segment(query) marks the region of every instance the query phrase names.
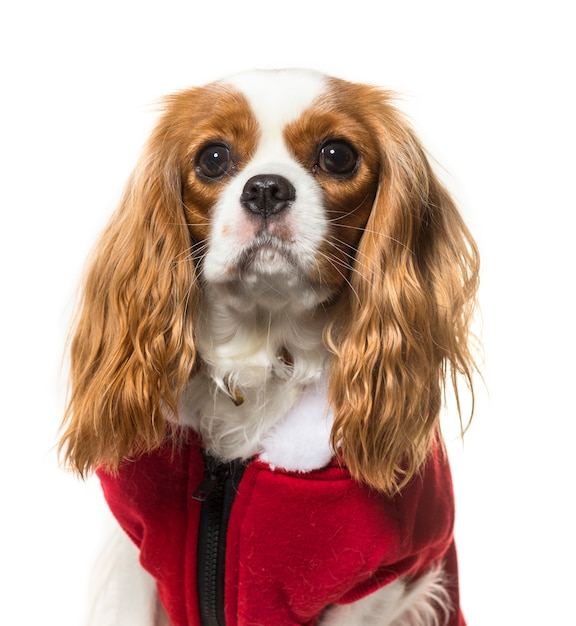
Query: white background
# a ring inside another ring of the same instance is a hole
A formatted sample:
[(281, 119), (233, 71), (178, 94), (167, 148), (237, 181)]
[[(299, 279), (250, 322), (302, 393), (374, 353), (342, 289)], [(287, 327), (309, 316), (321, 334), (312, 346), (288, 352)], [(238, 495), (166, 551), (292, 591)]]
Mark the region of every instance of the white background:
[(350, 2), (218, 0), (188, 2), (26, 0), (3, 3), (0, 16), (0, 157), (1, 387), (0, 524), (0, 622), (12, 626), (79, 626), (87, 575), (100, 533), (101, 503), (96, 482), (82, 483), (58, 469), (54, 446), (64, 403), (65, 385), (59, 369), (74, 291), (87, 253), (113, 208), (154, 119), (157, 99), (165, 93), (252, 67), (309, 66), (355, 80), (383, 85), (403, 93), (402, 106), (442, 168), (442, 177), (454, 193), (480, 245), (483, 261), (481, 300), (485, 361), (483, 369), (489, 394), (479, 387), (477, 412), (464, 444), (450, 443), (457, 496), (457, 536), (460, 555), (463, 604), (470, 626), (489, 626), (574, 624), (575, 496), (573, 460), (575, 319), (573, 310), (576, 110), (574, 24), (569, 1), (487, 0), (481, 2), (354, 0)]

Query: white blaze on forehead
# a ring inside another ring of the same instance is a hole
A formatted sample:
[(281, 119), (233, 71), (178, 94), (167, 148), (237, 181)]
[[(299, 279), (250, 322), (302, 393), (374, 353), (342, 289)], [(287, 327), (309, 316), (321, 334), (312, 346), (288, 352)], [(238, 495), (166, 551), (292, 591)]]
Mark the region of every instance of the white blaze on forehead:
[(276, 135), (275, 140), (287, 123), (299, 118), (307, 107), (326, 90), (327, 77), (320, 73), (309, 70), (295, 70), (258, 70), (241, 73), (231, 77), (225, 81), (238, 89), (247, 99), (259, 123), (262, 133), (262, 139), (265, 143), (270, 139), (269, 135)]

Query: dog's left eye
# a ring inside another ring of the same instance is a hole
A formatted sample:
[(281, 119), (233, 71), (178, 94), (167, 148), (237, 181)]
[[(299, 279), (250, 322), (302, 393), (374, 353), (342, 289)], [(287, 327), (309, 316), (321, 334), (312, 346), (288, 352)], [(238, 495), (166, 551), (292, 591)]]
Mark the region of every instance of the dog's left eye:
[(348, 176), (353, 174), (356, 170), (358, 162), (358, 155), (354, 148), (344, 141), (330, 141), (323, 145), (320, 150), (317, 163), (320, 168), (326, 173), (337, 176)]
[(210, 144), (202, 149), (199, 153), (196, 160), (196, 170), (199, 176), (210, 179), (217, 179), (226, 175), (232, 167), (232, 162), (230, 150), (227, 146), (220, 144)]

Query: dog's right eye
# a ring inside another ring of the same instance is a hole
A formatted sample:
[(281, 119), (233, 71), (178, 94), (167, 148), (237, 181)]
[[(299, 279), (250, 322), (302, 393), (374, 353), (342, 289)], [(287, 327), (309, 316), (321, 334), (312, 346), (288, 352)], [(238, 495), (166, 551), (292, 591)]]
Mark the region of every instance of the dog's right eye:
[(202, 149), (199, 153), (196, 160), (196, 172), (202, 178), (214, 180), (225, 176), (233, 167), (233, 163), (231, 158), (230, 149), (226, 146), (222, 144), (210, 144)]

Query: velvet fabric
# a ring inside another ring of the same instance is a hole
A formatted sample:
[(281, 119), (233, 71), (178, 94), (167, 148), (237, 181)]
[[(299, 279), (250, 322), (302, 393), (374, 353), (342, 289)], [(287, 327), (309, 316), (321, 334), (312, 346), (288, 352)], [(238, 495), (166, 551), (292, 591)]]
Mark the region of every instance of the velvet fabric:
[[(336, 458), (324, 468), (305, 473), (274, 469), (257, 458), (248, 464), (238, 488), (227, 531), (225, 574), (225, 613), (227, 626), (315, 626), (327, 605), (353, 602), (402, 576), (417, 577), (441, 561), (450, 580), (450, 592), (455, 609), (448, 626), (466, 626), (459, 607), (457, 565), (453, 536), (454, 509), (451, 477), (446, 457), (435, 449), (421, 474), (393, 499), (356, 482)], [(192, 434), (188, 441), (175, 448), (171, 443), (134, 461), (124, 463), (116, 476), (100, 471), (99, 475), (108, 504), (123, 528), (140, 549), (142, 566), (156, 578), (159, 595), (173, 626), (201, 626), (196, 589), (196, 552), (201, 503), (191, 497), (203, 478), (204, 467), (198, 439)]]

